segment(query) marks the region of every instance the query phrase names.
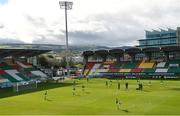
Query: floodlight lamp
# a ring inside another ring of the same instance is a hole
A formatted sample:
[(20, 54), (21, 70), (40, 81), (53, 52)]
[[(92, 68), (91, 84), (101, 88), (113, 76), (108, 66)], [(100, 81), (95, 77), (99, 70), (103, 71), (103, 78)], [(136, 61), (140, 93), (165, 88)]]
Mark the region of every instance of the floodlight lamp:
[(68, 10), (72, 9), (73, 2), (63, 1), (59, 1), (59, 4), (61, 9), (65, 9), (66, 8)]

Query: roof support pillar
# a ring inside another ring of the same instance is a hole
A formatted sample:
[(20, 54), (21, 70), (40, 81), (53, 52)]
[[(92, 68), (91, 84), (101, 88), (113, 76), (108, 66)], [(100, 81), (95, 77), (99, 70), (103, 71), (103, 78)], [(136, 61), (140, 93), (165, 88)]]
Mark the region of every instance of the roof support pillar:
[(131, 62), (134, 62), (135, 60), (135, 55), (137, 54), (131, 54), (133, 53), (130, 54), (131, 58)]
[(85, 63), (88, 62), (88, 58), (90, 58), (88, 56), (84, 56), (83, 63), (83, 64), (87, 64)]
[(121, 56), (122, 55), (116, 55), (115, 58), (116, 58), (116, 62), (118, 62), (119, 64)]
[(101, 57), (104, 63), (107, 59), (107, 55), (101, 55)]
[(145, 53), (148, 58), (149, 61), (153, 60), (152, 59), (152, 53), (151, 52), (147, 52)]

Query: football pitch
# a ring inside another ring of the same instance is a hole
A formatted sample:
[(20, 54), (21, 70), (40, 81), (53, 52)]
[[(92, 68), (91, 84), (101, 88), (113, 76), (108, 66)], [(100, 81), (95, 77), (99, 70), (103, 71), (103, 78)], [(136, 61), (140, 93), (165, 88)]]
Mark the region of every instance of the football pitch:
[[(160, 80), (139, 80), (143, 85), (143, 90), (136, 90), (138, 86), (137, 80), (119, 80), (120, 84), (120, 90), (118, 90), (118, 80), (112, 80), (112, 85), (109, 79), (94, 78), (88, 80), (88, 83), (86, 79), (80, 79), (67, 80), (63, 82), (57, 83), (50, 83), (38, 85), (38, 89), (34, 91), (28, 91), (17, 93), (13, 93), (12, 90), (0, 90), (0, 115), (14, 114), (17, 115), (23, 114), (26, 115), (58, 115), (102, 115), (120, 115), (118, 114), (133, 115), (180, 115), (180, 81), (176, 80), (164, 80), (162, 84)], [(118, 110), (116, 103), (116, 98), (118, 98), (120, 102)], [(47, 100), (44, 100), (44, 94), (47, 89)], [(75, 86), (76, 89), (73, 96), (74, 81), (76, 81)], [(125, 88), (125, 83), (128, 82), (128, 89)], [(82, 85), (86, 86), (83, 91)], [(108, 82), (108, 86), (106, 86), (106, 81)]]

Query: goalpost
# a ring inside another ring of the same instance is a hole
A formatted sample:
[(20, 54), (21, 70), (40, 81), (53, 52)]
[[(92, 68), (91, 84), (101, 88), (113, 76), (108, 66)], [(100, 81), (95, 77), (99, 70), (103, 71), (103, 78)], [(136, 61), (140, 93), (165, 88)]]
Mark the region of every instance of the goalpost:
[(37, 81), (31, 81), (29, 82), (20, 82), (13, 85), (13, 91), (16, 92), (28, 90), (36, 89), (37, 87)]

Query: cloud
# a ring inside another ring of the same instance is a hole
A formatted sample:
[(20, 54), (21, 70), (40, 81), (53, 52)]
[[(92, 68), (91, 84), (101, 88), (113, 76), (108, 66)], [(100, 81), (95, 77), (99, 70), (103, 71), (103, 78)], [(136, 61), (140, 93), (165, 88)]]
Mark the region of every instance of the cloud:
[[(68, 20), (69, 40), (70, 44), (91, 44), (100, 45), (115, 46), (134, 45), (138, 45), (137, 40), (144, 38), (144, 30), (148, 30), (162, 28), (175, 28), (180, 25), (180, 0), (74, 0), (73, 10), (68, 11)], [(5, 4), (0, 6), (0, 38), (9, 38), (28, 43), (36, 43), (65, 44), (65, 29), (64, 10), (60, 8), (58, 4), (59, 0), (10, 0)]]
[(0, 29), (4, 28), (4, 25), (0, 23)]
[(47, 36), (41, 35), (37, 35), (37, 37), (33, 39), (32, 43), (39, 44), (53, 44), (60, 45), (65, 44), (65, 39), (58, 39), (60, 38), (64, 38), (64, 36), (62, 35), (57, 35), (51, 34), (49, 35), (45, 35)]
[(34, 17), (26, 15), (25, 17), (30, 24), (31, 25), (32, 25), (38, 28), (38, 27), (45, 28), (46, 28), (46, 23), (45, 18), (39, 17)]

